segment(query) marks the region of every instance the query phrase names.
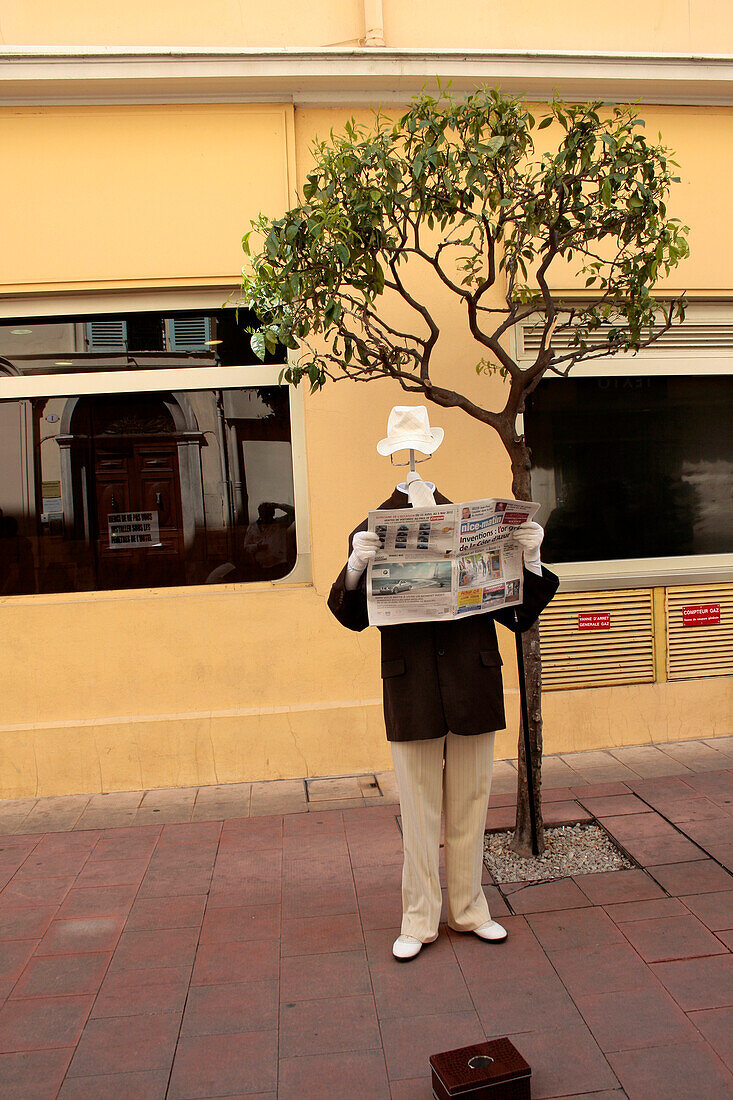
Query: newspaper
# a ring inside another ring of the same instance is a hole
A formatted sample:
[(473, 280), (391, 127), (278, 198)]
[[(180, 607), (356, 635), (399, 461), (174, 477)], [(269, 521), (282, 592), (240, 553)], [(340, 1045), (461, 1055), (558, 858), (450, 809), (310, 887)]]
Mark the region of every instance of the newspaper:
[(522, 602), (522, 551), (513, 536), (517, 527), (534, 516), (539, 508), (537, 503), (494, 498), (430, 507), (371, 511), (368, 515), (368, 530), (380, 536), (380, 548), (367, 571), (367, 605), (370, 624), (380, 626), (409, 622), (450, 620), (517, 605)]

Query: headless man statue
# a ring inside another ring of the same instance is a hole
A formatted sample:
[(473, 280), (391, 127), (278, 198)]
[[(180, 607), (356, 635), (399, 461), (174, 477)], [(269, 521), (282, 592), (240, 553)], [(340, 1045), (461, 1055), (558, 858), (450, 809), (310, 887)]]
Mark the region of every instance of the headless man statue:
[[(456, 620), (397, 624), (380, 628), (385, 725), (392, 752), (402, 815), (404, 856), (402, 883), (403, 916), (400, 934), (393, 945), (393, 956), (402, 961), (416, 957), (423, 945), (437, 939), (442, 899), (439, 872), (441, 811), (444, 807), (448, 925), (457, 931), (474, 933), (485, 941), (500, 942), (507, 938), (506, 930), (491, 918), (481, 883), (485, 824), (491, 783), (495, 731), (505, 728), (501, 667), (495, 625), (496, 620), (511, 629), (526, 630), (533, 624), (558, 588), (558, 578), (542, 566), (539, 553), (543, 532), (539, 524), (530, 521), (517, 528), (516, 537), (524, 552), (524, 596), (520, 606)], [(349, 538), (349, 558), (332, 588), (327, 604), (340, 623), (357, 632), (367, 627), (366, 568), (379, 546), (378, 535), (368, 532), (365, 519)], [(405, 449), (431, 455), (443, 440), (443, 429), (430, 428), (427, 410), (424, 406), (397, 406), (390, 412), (387, 437), (377, 444), (377, 451), (385, 456)], [(428, 506), (451, 503), (413, 470), (379, 509)]]

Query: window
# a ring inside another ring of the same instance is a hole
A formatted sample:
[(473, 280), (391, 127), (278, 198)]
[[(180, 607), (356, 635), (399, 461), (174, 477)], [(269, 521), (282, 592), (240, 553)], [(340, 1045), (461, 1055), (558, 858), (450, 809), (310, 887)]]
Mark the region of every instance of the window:
[(525, 413), (525, 433), (532, 452), (534, 498), (543, 504), (539, 519), (545, 527), (543, 559), (560, 563), (725, 554), (733, 550), (733, 443), (730, 426), (733, 421), (733, 377), (667, 376), (653, 377), (635, 375), (544, 380), (530, 399)]
[(0, 595), (226, 583), (280, 579), (292, 572), (297, 556), (290, 398), (288, 387), (277, 385), (279, 366), (254, 365), (247, 334), (232, 310), (164, 315), (158, 313), (17, 320), (0, 324)]

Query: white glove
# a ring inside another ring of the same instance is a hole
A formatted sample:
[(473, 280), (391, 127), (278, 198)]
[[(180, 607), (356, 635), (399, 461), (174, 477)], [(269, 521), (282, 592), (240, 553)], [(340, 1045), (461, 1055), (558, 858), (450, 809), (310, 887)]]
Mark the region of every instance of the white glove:
[(514, 533), (515, 540), (523, 549), (525, 567), (540, 576), (542, 572), (540, 556), (540, 548), (544, 535), (544, 530), (539, 524), (533, 521), (527, 521), (519, 526)]
[(428, 507), (436, 504), (433, 492), (416, 471), (411, 471), (407, 474), (406, 481), (408, 488), (408, 500), (412, 507)]
[(347, 563), (346, 588), (352, 590), (357, 587), (359, 579), (369, 563), (373, 560), (380, 545), (380, 538), (376, 533), (368, 532), (358, 532), (354, 535), (351, 554)]

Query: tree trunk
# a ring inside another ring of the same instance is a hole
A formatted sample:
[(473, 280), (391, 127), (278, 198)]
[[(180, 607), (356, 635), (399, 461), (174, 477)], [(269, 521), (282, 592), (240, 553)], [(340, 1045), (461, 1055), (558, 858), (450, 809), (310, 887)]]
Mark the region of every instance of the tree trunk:
[[(539, 628), (537, 623), (522, 635), (526, 682), (532, 774), (534, 782), (534, 804), (537, 830), (538, 852), (541, 856), (545, 849), (544, 827), (542, 815), (541, 782), (542, 738), (541, 685), (541, 661)], [(518, 749), (517, 817), (514, 835), (511, 846), (514, 851), (523, 856), (532, 856), (529, 792), (528, 790), (524, 741), (520, 715), (520, 729)], [(513, 477), (512, 490), (516, 500), (531, 500), (530, 471), (531, 467), (529, 450), (523, 440), (513, 441), (509, 448)]]

